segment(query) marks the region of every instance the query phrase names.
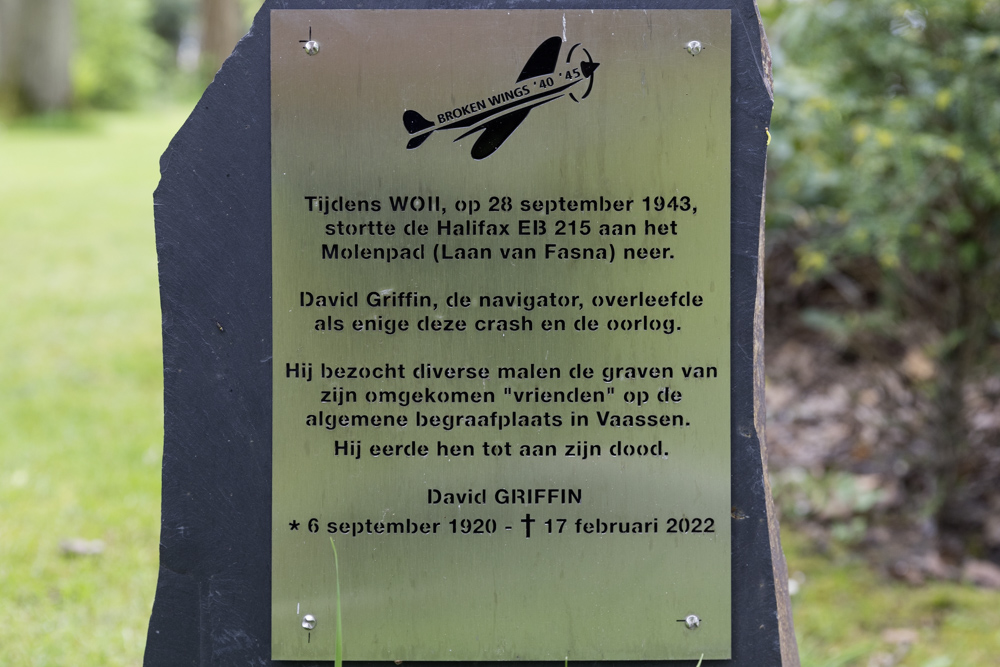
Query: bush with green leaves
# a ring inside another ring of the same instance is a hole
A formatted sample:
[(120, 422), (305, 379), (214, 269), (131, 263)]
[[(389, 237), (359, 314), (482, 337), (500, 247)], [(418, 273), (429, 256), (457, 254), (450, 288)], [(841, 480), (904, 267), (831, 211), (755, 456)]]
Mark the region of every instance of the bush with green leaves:
[(79, 104), (103, 108), (126, 108), (134, 106), (146, 95), (158, 89), (164, 79), (164, 66), (170, 59), (169, 45), (152, 30), (153, 7), (149, 0), (76, 0), (78, 46), (73, 65), (76, 97)]
[(772, 132), (768, 202), (769, 233), (774, 244), (792, 249), (796, 263), (787, 280), (796, 285), (825, 282), (841, 293), (866, 296), (847, 300), (825, 320), (876, 325), (884, 338), (899, 337), (904, 330), (921, 332), (926, 351), (938, 367), (928, 387), (938, 407), (933, 431), (934, 455), (919, 463), (934, 487), (927, 511), (942, 518), (968, 490), (963, 482), (970, 466), (962, 390), (977, 373), (996, 368), (995, 352), (1000, 331), (1000, 0), (925, 0), (919, 3), (896, 0), (774, 0), (763, 7), (773, 50), (776, 100)]

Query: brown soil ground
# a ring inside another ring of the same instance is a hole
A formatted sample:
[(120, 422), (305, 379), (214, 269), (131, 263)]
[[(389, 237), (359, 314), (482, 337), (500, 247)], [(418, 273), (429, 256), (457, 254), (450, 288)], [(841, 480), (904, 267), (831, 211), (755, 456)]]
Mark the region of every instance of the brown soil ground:
[[(935, 364), (920, 344), (895, 343), (868, 350), (855, 344), (838, 348), (827, 337), (794, 323), (788, 313), (769, 313), (766, 370), (767, 435), (770, 470), (776, 501), (784, 522), (794, 522), (813, 537), (819, 549), (835, 540), (848, 543), (869, 556), (874, 564), (888, 574), (917, 584), (929, 578), (965, 580), (1000, 589), (1000, 375), (986, 375), (964, 390), (969, 431), (960, 493), (942, 514), (940, 485), (926, 463), (934, 460), (935, 407), (932, 398)], [(781, 326), (772, 320), (785, 316)]]

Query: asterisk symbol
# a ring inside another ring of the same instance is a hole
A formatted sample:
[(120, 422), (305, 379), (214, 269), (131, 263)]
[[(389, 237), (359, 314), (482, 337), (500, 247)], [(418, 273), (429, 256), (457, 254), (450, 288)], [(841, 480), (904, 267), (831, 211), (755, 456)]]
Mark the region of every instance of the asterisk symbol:
[(291, 531), (292, 530), (298, 530), (300, 524), (298, 521), (294, 520), (293, 521), (289, 523)]

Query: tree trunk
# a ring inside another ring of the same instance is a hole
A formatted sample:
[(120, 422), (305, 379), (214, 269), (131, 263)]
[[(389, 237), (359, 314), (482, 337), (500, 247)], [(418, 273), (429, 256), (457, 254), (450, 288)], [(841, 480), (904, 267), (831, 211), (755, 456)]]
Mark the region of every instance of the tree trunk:
[(20, 67), (20, 32), (21, 0), (0, 0), (0, 110), (13, 111), (19, 106), (18, 100), (19, 96), (18, 86)]
[(217, 72), (243, 34), (243, 21), (239, 0), (202, 0), (202, 17), (203, 33), (201, 59), (203, 69), (210, 74)]
[(0, 0), (0, 91), (4, 105), (16, 111), (45, 112), (68, 109), (72, 101), (72, 85), (70, 73), (70, 61), (73, 49), (74, 17), (72, 0)]

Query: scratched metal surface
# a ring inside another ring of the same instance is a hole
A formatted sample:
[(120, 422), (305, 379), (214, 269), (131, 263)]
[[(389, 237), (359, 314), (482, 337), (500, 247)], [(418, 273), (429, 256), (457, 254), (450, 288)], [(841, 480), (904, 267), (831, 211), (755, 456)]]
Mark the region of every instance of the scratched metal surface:
[[(437, 535), (335, 535), (339, 558), (345, 660), (605, 660), (724, 659), (730, 656), (730, 11), (294, 11), (271, 13), (273, 407), (272, 658), (326, 661), (334, 657), (336, 582), (328, 522), (439, 522)], [(424, 389), (494, 392), (496, 402), (398, 406), (365, 402), (365, 391)], [(417, 413), (491, 415), (549, 416), (549, 426), (444, 429), (416, 424)], [(633, 202), (631, 211), (523, 213), (520, 201), (601, 198)], [(353, 332), (353, 320), (466, 320), (466, 332)], [(594, 296), (676, 293), (702, 295), (702, 307), (596, 307)], [(425, 259), (386, 262), (322, 258), (322, 244), (423, 250)], [(497, 489), (581, 489), (581, 504), (502, 505), (495, 502)], [(306, 418), (319, 413), (406, 416), (406, 428), (310, 427)], [(480, 307), (478, 297), (518, 295), (578, 296), (580, 306), (533, 309)], [(519, 403), (514, 393), (536, 389), (604, 392), (604, 404)], [(405, 367), (403, 380), (320, 379), (321, 363), (333, 367)], [(684, 427), (652, 428), (600, 426), (598, 413), (683, 416)], [(440, 236), (437, 220), (470, 220), (508, 226), (511, 236)], [(532, 53), (554, 35), (562, 41), (557, 69), (516, 81)], [(490, 379), (429, 381), (412, 377), (416, 365), (488, 368)], [(381, 202), (381, 212), (308, 211), (309, 195)], [(602, 368), (672, 366), (674, 378), (603, 382)], [(594, 535), (581, 527), (597, 521), (657, 522), (654, 535)], [(522, 88), (536, 106), (518, 124), (488, 98)], [(369, 292), (428, 295), (432, 307), (373, 308), (365, 303)], [(326, 235), (327, 223), (395, 223), (395, 236)], [(672, 320), (673, 333), (607, 331), (609, 319), (643, 319)], [(547, 243), (561, 248), (604, 249), (615, 261), (544, 258)], [(391, 212), (390, 196), (439, 197), (441, 211)], [(498, 368), (560, 367), (562, 379), (501, 380)], [(430, 447), (427, 457), (371, 457), (369, 447), (416, 442)], [(331, 308), (303, 307), (301, 293), (358, 295), (358, 304)], [(670, 456), (612, 457), (610, 445), (661, 443)], [(669, 519), (713, 519), (712, 533), (667, 533)], [(429, 504), (433, 491), (485, 493), (485, 503)], [(533, 331), (477, 332), (477, 322), (532, 319)], [(689, 197), (690, 210), (646, 211), (643, 197)], [(452, 534), (451, 520), (496, 521), (493, 534)], [(566, 445), (582, 441), (603, 447), (601, 456), (567, 458)], [(555, 236), (556, 223), (590, 220), (591, 233)], [(666, 259), (625, 260), (626, 249), (667, 248)], [(357, 403), (324, 404), (322, 391), (356, 390)], [(557, 445), (556, 457), (521, 457), (520, 445)], [(636, 236), (599, 236), (600, 224), (636, 225)], [(521, 219), (547, 221), (545, 235), (517, 235)], [(475, 445), (474, 456), (437, 456), (438, 445)], [(683, 367), (716, 367), (717, 380), (683, 378)], [(410, 109), (435, 124), (410, 133), (402, 119)], [(475, 160), (477, 139), (491, 131), (504, 139)], [(335, 454), (334, 442), (360, 442), (360, 459)], [(313, 381), (288, 377), (288, 365), (312, 363)], [(512, 447), (512, 456), (485, 457), (482, 443)], [(429, 226), (427, 236), (406, 236), (402, 227), (412, 220)], [(453, 126), (480, 114), (481, 132), (453, 141), (472, 126)], [(343, 319), (345, 331), (316, 331), (317, 320)], [(644, 233), (646, 220), (678, 232), (652, 238)], [(644, 392), (651, 402), (640, 408), (625, 402), (627, 392)], [(596, 370), (592, 380), (567, 377), (576, 364)], [(600, 65), (588, 77), (571, 74), (588, 58)], [(322, 50), (310, 57), (301, 48), (310, 31)], [(470, 295), (472, 307), (448, 308), (447, 297)], [(682, 401), (662, 404), (655, 395), (667, 385)], [(476, 216), (456, 210), (456, 201), (480, 201)], [(573, 330), (580, 317), (599, 322), (597, 332)], [(544, 521), (566, 519), (563, 534), (548, 534)], [(543, 320), (564, 320), (568, 331), (542, 331)], [(703, 621), (695, 631), (678, 621), (691, 613)], [(570, 425), (572, 412), (590, 417), (588, 426)], [(490, 259), (452, 259), (461, 249)], [(684, 46), (693, 39), (704, 47), (695, 57)], [(317, 619), (311, 631), (301, 627), (306, 613)], [(488, 211), (493, 196), (502, 210)]]

